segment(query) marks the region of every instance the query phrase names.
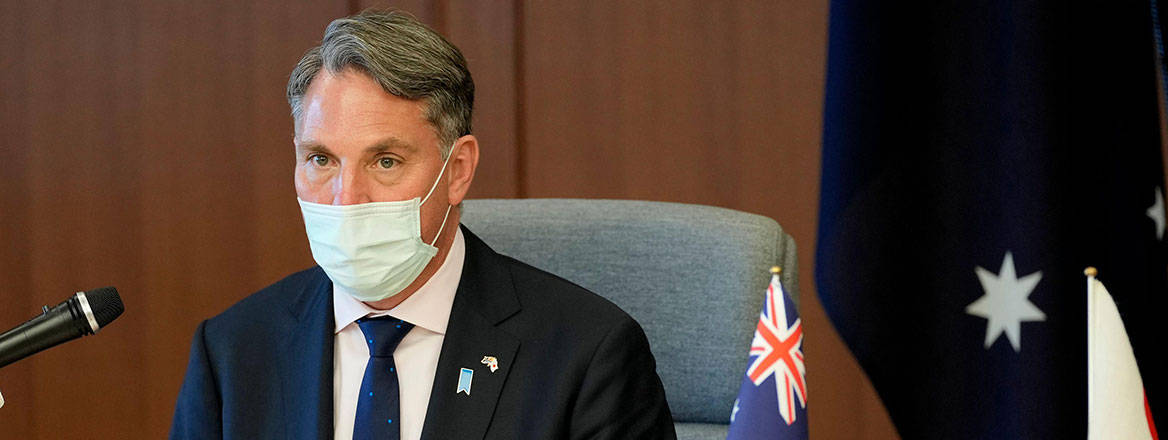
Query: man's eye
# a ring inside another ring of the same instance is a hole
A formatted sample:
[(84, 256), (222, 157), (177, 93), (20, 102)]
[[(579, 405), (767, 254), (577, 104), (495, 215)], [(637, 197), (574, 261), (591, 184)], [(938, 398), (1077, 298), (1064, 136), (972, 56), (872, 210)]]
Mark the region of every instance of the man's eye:
[(385, 157), (378, 160), (378, 164), (381, 168), (386, 169), (391, 168), (396, 165), (397, 161), (392, 158)]
[(321, 155), (313, 155), (308, 159), (318, 166), (326, 166), (330, 163), (328, 157)]

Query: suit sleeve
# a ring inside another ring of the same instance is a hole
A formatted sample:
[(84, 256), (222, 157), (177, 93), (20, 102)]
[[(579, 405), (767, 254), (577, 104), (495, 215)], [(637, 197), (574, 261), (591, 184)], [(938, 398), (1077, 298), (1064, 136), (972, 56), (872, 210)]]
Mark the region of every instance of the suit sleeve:
[(642, 329), (632, 318), (626, 318), (606, 335), (598, 347), (589, 365), (582, 384), (578, 399), (573, 406), (570, 428), (570, 439), (676, 439), (676, 434), (662, 384), (656, 372), (655, 361), (650, 351), (647, 339)]
[(200, 439), (222, 439), (221, 423), (220, 398), (206, 348), (206, 320), (197, 329), (192, 340), (191, 349), (186, 375), (178, 397), (170, 434), (171, 440)]

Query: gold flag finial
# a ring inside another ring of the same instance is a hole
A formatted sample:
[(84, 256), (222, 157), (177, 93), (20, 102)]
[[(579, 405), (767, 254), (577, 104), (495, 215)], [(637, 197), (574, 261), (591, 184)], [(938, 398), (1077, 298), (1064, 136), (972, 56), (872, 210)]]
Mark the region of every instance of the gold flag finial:
[(782, 270), (782, 268), (778, 266), (773, 266), (770, 268), (770, 272), (775, 275), (777, 275), (781, 274)]
[(1090, 266), (1084, 269), (1084, 275), (1090, 277), (1096, 277), (1097, 275), (1097, 269), (1094, 267), (1090, 267)]

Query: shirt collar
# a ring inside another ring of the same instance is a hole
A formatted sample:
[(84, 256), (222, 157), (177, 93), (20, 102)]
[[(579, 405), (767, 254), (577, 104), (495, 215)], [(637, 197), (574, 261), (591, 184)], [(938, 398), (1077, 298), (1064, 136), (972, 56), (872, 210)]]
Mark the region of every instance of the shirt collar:
[(339, 332), (358, 319), (368, 316), (382, 316), (387, 315), (404, 320), (414, 325), (439, 334), (445, 334), (454, 298), (461, 276), (465, 255), (465, 241), (460, 228), (458, 228), (450, 249), (442, 264), (426, 283), (408, 298), (394, 308), (387, 310), (374, 309), (349, 295), (339, 291), (334, 284), (333, 295), (335, 334)]

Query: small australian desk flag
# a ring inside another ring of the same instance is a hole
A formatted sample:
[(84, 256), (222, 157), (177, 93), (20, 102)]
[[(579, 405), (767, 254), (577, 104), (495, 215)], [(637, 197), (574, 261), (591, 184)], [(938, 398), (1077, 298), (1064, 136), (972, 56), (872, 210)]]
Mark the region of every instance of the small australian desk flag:
[(772, 277), (766, 292), (764, 304), (749, 352), (750, 360), (731, 414), (728, 440), (755, 439), (807, 439), (808, 428), (806, 410), (807, 388), (805, 378), (805, 368), (802, 350), (803, 328), (795, 306), (782, 288), (777, 267), (772, 269)]

